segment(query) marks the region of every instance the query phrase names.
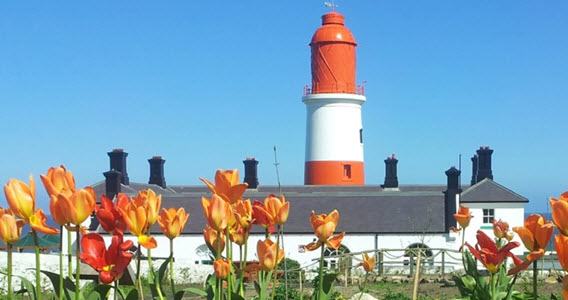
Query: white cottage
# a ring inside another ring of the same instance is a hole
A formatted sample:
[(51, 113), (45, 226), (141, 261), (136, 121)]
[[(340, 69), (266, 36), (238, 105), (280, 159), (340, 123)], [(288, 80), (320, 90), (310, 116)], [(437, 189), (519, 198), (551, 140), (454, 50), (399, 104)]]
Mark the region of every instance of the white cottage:
[[(476, 241), (475, 233), (478, 228), (492, 235), (492, 221), (497, 218), (509, 222), (511, 227), (524, 225), (524, 206), (529, 200), (492, 181), (491, 158), (492, 150), (486, 147), (479, 149), (472, 159), (474, 163), (472, 179), (472, 185), (459, 187), (460, 171), (453, 167), (446, 171), (448, 180), (446, 185), (399, 185), (396, 170), (397, 159), (393, 156), (386, 160), (385, 185), (333, 186), (282, 186), (281, 190), (291, 205), (288, 222), (284, 226), (285, 235), (284, 242), (286, 256), (297, 261), (303, 266), (312, 265), (319, 255), (319, 251), (305, 252), (300, 248), (315, 238), (308, 218), (312, 210), (319, 214), (337, 209), (341, 215), (337, 232), (346, 231), (341, 250), (345, 252), (377, 251), (382, 252), (381, 258), (387, 270), (390, 261), (408, 261), (409, 251), (378, 251), (388, 249), (426, 248), (426, 258), (438, 262), (444, 260), (448, 263), (459, 261), (459, 255), (449, 253), (442, 259), (437, 249), (458, 249), (461, 244), (461, 237), (449, 229), (453, 226), (457, 226), (453, 216), (460, 204), (469, 207), (474, 217), (466, 233), (466, 241), (473, 245)], [(205, 185), (195, 186), (169, 186), (165, 184), (164, 167), (165, 160), (160, 157), (150, 159), (150, 183), (129, 183), (126, 167), (127, 153), (119, 149), (108, 153), (111, 161), (111, 171), (103, 173), (107, 179), (92, 186), (98, 195), (104, 194), (111, 197), (121, 192), (134, 197), (140, 190), (151, 188), (162, 197), (162, 208), (183, 206), (191, 215), (190, 220), (183, 233), (175, 242), (174, 257), (188, 269), (210, 263), (209, 254), (202, 235), (206, 222), (201, 204), (201, 197), (210, 197), (211, 193)], [(243, 197), (261, 201), (270, 194), (279, 194), (279, 187), (258, 185), (256, 170), (258, 161), (248, 158), (245, 163), (244, 178), (250, 187)], [(158, 241), (158, 248), (152, 252), (154, 257), (168, 257), (170, 244), (157, 225), (151, 228)], [(264, 238), (264, 230), (259, 226), (253, 229), (250, 239), (249, 260), (254, 260), (256, 241)], [(90, 230), (102, 231), (94, 219)], [(336, 258), (330, 258), (328, 262), (331, 267), (338, 262)], [(445, 271), (460, 266), (448, 264)], [(522, 254), (521, 246), (514, 253)], [(331, 255), (338, 251), (326, 251)]]

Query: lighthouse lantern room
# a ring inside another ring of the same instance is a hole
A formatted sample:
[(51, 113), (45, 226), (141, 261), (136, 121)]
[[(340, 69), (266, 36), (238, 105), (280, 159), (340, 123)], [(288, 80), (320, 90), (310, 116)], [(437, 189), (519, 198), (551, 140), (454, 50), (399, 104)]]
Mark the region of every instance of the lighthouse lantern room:
[(306, 105), (307, 113), (305, 176), (304, 181), (306, 185), (364, 185), (363, 133), (362, 128), (361, 107), (366, 100), (363, 87), (356, 85), (356, 43), (351, 31), (344, 26), (344, 16), (334, 11), (322, 16), (322, 25), (314, 34), (310, 43), (311, 51), (311, 61), (312, 87), (306, 86), (302, 100)]

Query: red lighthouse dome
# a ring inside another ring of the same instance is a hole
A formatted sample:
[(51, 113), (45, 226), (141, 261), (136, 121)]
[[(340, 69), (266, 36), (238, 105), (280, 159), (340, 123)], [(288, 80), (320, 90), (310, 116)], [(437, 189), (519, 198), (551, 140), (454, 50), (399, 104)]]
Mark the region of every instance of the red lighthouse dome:
[(334, 11), (333, 11), (322, 16), (322, 25), (314, 34), (310, 43), (311, 49), (312, 93), (316, 94), (321, 93), (356, 93), (355, 75), (356, 69), (356, 53), (355, 49), (357, 45), (353, 36), (350, 30), (344, 26), (344, 16)]

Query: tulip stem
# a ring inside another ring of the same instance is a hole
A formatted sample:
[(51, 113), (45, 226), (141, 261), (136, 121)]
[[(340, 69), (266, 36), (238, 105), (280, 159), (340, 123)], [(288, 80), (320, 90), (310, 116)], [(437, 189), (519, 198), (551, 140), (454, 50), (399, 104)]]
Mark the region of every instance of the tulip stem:
[(174, 265), (173, 246), (173, 239), (170, 239), (170, 257), (171, 255), (170, 264), (170, 280), (171, 284), (172, 296), (173, 298), (175, 296), (174, 273)]
[(59, 282), (59, 300), (63, 299), (63, 287), (64, 283), (63, 272), (63, 230), (64, 226), (62, 224), (60, 227), (60, 231), (59, 258), (60, 271)]
[(144, 300), (142, 284), (141, 279), (140, 269), (141, 253), (140, 243), (138, 243), (137, 254), (136, 273), (137, 289), (138, 287), (140, 299)]
[(76, 228), (76, 284), (75, 299), (78, 300), (80, 299), (80, 265), (81, 263), (79, 257), (81, 244), (80, 243), (80, 228), (79, 224)]
[(118, 299), (118, 292), (119, 294), (118, 283), (119, 279), (116, 279), (114, 282), (114, 286), (113, 299), (116, 300)]
[(8, 299), (12, 299), (12, 245), (8, 243), (7, 248), (7, 275), (8, 273), (7, 278), (8, 283), (7, 292)]
[(72, 236), (71, 232), (68, 227), (66, 227), (67, 235), (67, 248), (68, 267), (68, 277), (71, 281), (71, 278), (73, 278), (72, 267), (72, 244), (71, 242)]
[(537, 281), (538, 273), (537, 260), (533, 261), (533, 298), (536, 299), (537, 299), (538, 294), (537, 293)]
[(274, 300), (276, 287), (276, 282), (278, 271), (278, 262), (279, 258), (278, 256), (279, 252), (280, 236), (280, 229), (281, 229), (280, 225), (278, 225), (277, 230), (277, 241), (276, 246), (275, 265), (275, 271), (273, 277), (273, 283), (271, 299)]
[(323, 290), (323, 277), (324, 259), (325, 247), (323, 244), (321, 247), (320, 263), (319, 270), (319, 284), (317, 298), (315, 299), (321, 299)]
[(491, 299), (494, 300), (496, 299), (496, 285), (495, 274), (492, 273), (490, 276)]
[(36, 271), (36, 295), (37, 299), (42, 299), (41, 292), (41, 287), (40, 266), (40, 251), (38, 238), (36, 229), (32, 229), (33, 236), (34, 240), (35, 248)]
[(232, 284), (231, 280), (234, 276), (231, 276), (232, 270), (232, 255), (231, 246), (232, 244), (230, 238), (229, 228), (228, 225), (225, 231), (226, 239), (226, 255), (227, 259), (229, 262), (229, 273), (228, 271), (229, 276), (227, 278), (227, 300), (231, 300), (232, 292)]
[(159, 299), (163, 300), (163, 295), (162, 295), (160, 278), (156, 278), (154, 271), (152, 257), (151, 253), (151, 249), (147, 249), (147, 255), (150, 271), (148, 275), (149, 276), (151, 276), (154, 282), (157, 294)]
[[(222, 299), (222, 281), (220, 278), (216, 277), (217, 293), (215, 296), (215, 299)], [(218, 231), (217, 232), (217, 243), (216, 259), (219, 259), (221, 256), (221, 250), (222, 252), (221, 245), (221, 234), (220, 230)]]
[[(243, 246), (241, 245), (239, 245), (239, 268), (241, 273), (241, 277), (239, 283), (239, 290), (238, 292), (241, 297), (245, 296), (244, 295), (244, 272), (243, 251)], [(246, 244), (246, 235), (245, 237), (245, 246)]]

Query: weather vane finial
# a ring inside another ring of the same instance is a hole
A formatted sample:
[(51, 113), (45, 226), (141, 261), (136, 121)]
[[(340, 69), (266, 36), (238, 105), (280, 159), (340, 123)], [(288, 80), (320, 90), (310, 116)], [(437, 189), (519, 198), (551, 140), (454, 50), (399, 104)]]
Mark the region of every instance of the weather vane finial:
[(336, 7), (340, 7), (334, 3), (334, 0), (330, 1), (332, 2), (324, 2), (324, 5), (327, 7), (331, 7), (331, 11), (334, 11)]

